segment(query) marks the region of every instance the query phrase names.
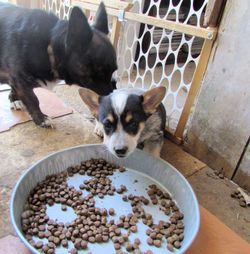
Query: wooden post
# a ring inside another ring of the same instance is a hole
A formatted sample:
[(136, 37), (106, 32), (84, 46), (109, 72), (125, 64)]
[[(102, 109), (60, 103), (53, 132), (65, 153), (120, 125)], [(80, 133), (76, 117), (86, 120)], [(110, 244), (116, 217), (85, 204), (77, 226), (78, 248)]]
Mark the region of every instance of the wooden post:
[(121, 21), (120, 23), (117, 17), (115, 17), (113, 19), (112, 30), (111, 37), (110, 38), (111, 42), (113, 45), (116, 50), (117, 48), (117, 47), (119, 36), (121, 24)]
[(207, 4), (207, 5), (204, 17), (204, 26), (215, 27), (218, 25), (218, 22), (222, 12), (223, 8), (225, 4), (225, 0), (209, 0)]
[(177, 139), (182, 139), (183, 132), (189, 116), (191, 108), (193, 105), (195, 97), (196, 96), (206, 68), (207, 64), (211, 51), (213, 43), (213, 41), (211, 40), (205, 40), (202, 49), (198, 63), (198, 64), (194, 73), (189, 92), (181, 115), (175, 132), (174, 135)]

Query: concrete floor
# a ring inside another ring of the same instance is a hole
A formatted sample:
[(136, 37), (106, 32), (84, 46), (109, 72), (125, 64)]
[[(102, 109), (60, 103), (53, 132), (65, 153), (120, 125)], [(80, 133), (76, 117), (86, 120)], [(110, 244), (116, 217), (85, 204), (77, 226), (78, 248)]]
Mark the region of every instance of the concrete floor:
[[(99, 143), (103, 141), (93, 133), (94, 124), (90, 120), (90, 114), (78, 95), (76, 87), (60, 86), (55, 89), (56, 94), (60, 97), (70, 106), (75, 110), (72, 114), (52, 120), (56, 129), (43, 129), (37, 126), (32, 122), (25, 123), (14, 127), (9, 131), (0, 133), (0, 158), (1, 162), (0, 171), (0, 238), (9, 234), (15, 234), (10, 223), (9, 216), (9, 202), (12, 190), (17, 180), (28, 167), (45, 156), (58, 150), (72, 146), (90, 143)], [(165, 142), (162, 153), (162, 157), (178, 169), (188, 180), (195, 191), (200, 204), (202, 205), (243, 238), (250, 243), (250, 217), (249, 208), (243, 208), (238, 205), (238, 202), (230, 197), (230, 192), (238, 187), (227, 179), (220, 179), (214, 175), (213, 170), (209, 168), (203, 163), (182, 150), (182, 148), (165, 139)]]

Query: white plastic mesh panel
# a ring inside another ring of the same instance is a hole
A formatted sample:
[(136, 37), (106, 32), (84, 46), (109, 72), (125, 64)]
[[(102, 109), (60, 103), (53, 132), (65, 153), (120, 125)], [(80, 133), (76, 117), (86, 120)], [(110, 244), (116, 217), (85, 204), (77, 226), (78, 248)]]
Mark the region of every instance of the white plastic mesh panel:
[(53, 12), (56, 15), (60, 18), (63, 19), (69, 19), (70, 10), (72, 7), (66, 2), (70, 2), (69, 1), (61, 0), (42, 0), (42, 8), (45, 10)]
[[(172, 134), (175, 130), (184, 106), (194, 72), (198, 62), (200, 53), (203, 43), (203, 39), (145, 24), (141, 24), (137, 22), (128, 21), (123, 24), (123, 30), (120, 35), (118, 54), (118, 64), (119, 68), (118, 73), (119, 80), (118, 87), (141, 87), (147, 89), (159, 86), (165, 86), (167, 89), (167, 93), (163, 101), (167, 111), (167, 128)], [(155, 17), (193, 25), (200, 27), (202, 26), (205, 9), (208, 0), (202, 0), (198, 1), (194, 0), (152, 0), (144, 1), (136, 0), (134, 6), (130, 11)]]
[[(200, 53), (203, 43), (203, 39), (173, 31), (149, 25), (142, 24), (138, 22), (126, 21), (123, 24), (120, 34), (117, 53), (118, 61), (118, 87), (141, 87), (147, 89), (159, 86), (165, 86), (168, 90), (163, 102), (167, 111), (167, 128), (172, 134), (175, 130), (182, 112), (190, 86), (194, 72), (198, 62)], [(134, 6), (130, 11), (156, 17), (161, 19), (165, 19), (201, 27), (203, 22), (204, 13), (208, 0), (134, 0)], [(65, 19), (69, 19), (70, 8), (66, 5), (64, 0), (43, 0), (43, 9), (52, 11), (61, 18)]]

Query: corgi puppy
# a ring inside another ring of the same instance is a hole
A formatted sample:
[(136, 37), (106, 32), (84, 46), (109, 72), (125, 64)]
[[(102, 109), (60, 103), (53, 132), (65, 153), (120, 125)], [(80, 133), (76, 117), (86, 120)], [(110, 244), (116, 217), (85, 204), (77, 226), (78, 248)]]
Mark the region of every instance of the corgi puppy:
[(106, 96), (101, 96), (91, 90), (84, 88), (79, 88), (79, 93), (82, 99), (88, 107), (90, 111), (97, 120), (99, 127), (99, 135), (100, 133), (100, 126), (102, 127), (104, 134), (104, 142), (110, 152), (120, 158), (126, 157), (130, 154), (137, 148), (144, 150), (160, 158), (160, 153), (163, 143), (163, 138), (166, 121), (166, 112), (162, 103), (161, 103), (166, 93), (166, 87), (157, 87), (147, 91), (143, 89), (135, 88), (119, 89), (115, 90), (110, 94)]

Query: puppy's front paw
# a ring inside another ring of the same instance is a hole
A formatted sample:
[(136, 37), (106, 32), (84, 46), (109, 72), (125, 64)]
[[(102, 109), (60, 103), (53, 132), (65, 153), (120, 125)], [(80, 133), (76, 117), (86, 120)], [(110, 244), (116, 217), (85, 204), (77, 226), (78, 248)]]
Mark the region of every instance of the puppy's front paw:
[(51, 118), (47, 117), (46, 118), (45, 116), (44, 121), (42, 121), (39, 125), (40, 127), (47, 128), (54, 128), (54, 126), (53, 126)]
[(10, 109), (19, 110), (26, 110), (26, 108), (22, 101), (21, 100), (17, 100), (10, 103)]
[(94, 131), (95, 134), (100, 137), (103, 138), (104, 134), (103, 125), (98, 121), (96, 121), (96, 123)]

